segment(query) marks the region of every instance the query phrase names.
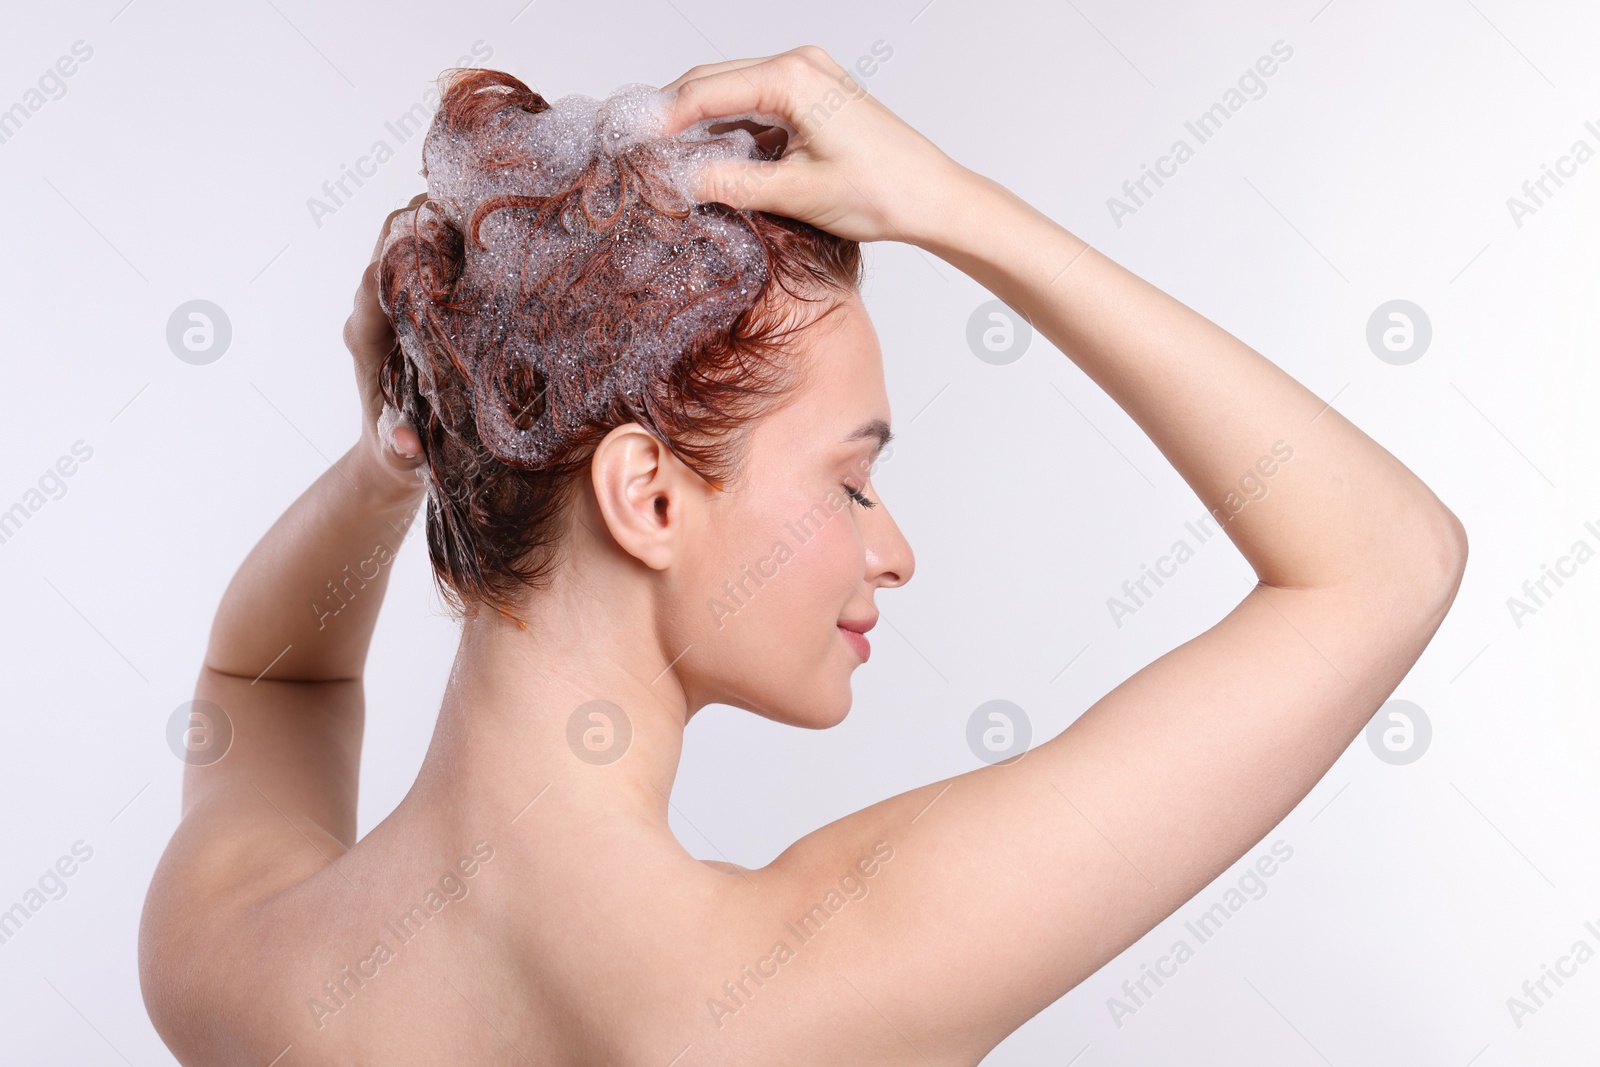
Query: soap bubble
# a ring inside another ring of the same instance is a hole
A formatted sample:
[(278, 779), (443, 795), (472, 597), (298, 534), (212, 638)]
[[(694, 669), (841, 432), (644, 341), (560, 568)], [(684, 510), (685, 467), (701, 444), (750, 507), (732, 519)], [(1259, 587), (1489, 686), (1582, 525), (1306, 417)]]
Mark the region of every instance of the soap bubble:
[(497, 71), (465, 71), (448, 89), (422, 147), (429, 199), (395, 219), (385, 243), (381, 301), (416, 377), (417, 389), (441, 421), (459, 436), (470, 426), (496, 459), (524, 470), (544, 467), (587, 425), (637, 415), (686, 354), (722, 335), (755, 302), (767, 279), (767, 251), (741, 212), (693, 199), (695, 173), (710, 162), (769, 158), (749, 130), (736, 126), (714, 134), (710, 127), (743, 121), (789, 129), (782, 119), (751, 114), (703, 120), (669, 138), (660, 135), (673, 95), (639, 83), (626, 84), (599, 100), (577, 93), (551, 102)]

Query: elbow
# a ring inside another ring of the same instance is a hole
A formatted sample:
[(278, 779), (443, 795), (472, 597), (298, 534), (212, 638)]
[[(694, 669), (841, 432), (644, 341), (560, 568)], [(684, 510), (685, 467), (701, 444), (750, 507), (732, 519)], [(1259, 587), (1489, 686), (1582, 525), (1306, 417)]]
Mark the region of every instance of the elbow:
[(1464, 526), (1454, 513), (1445, 508), (1445, 516), (1449, 554), (1448, 558), (1453, 575), (1454, 586), (1458, 586), (1465, 569), (1468, 552), (1468, 537)]
[(1419, 536), (1418, 546), (1422, 551), (1421, 558), (1412, 564), (1415, 576), (1422, 584), (1423, 602), (1428, 609), (1428, 620), (1435, 626), (1441, 621), (1454, 602), (1464, 575), (1468, 554), (1468, 537), (1465, 527), (1456, 515), (1441, 504), (1433, 521), (1425, 527), (1427, 532)]
[(1435, 499), (1424, 506), (1391, 512), (1381, 534), (1382, 546), (1374, 546), (1360, 575), (1343, 586), (1345, 593), (1406, 631), (1424, 630), (1431, 634), (1439, 627), (1456, 599), (1465, 571), (1468, 554), (1468, 535), (1457, 515)]
[(1447, 509), (1446, 513), (1450, 532), (1452, 579), (1450, 596), (1452, 600), (1464, 574), (1468, 556), (1468, 536), (1464, 526), (1456, 515)]

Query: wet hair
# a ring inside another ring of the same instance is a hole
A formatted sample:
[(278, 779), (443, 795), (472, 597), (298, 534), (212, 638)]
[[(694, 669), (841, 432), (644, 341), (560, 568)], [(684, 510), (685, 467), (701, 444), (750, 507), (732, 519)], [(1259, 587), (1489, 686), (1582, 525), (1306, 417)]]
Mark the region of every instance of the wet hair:
[[(564, 97), (553, 105), (509, 73), (457, 68), (441, 75), (441, 100), (423, 151), (430, 199), (395, 219), (379, 263), (380, 300), (399, 341), (379, 371), (384, 402), (408, 419), (422, 441), (427, 541), (437, 587), (458, 616), (489, 605), (524, 625), (514, 608), (529, 592), (547, 588), (560, 551), (570, 507), (599, 441), (618, 424), (641, 423), (687, 466), (720, 490), (737, 481), (752, 422), (783, 403), (804, 376), (788, 341), (859, 289), (863, 272), (859, 245), (792, 218), (687, 199), (683, 161), (711, 157), (701, 150), (717, 126), (704, 121), (686, 136), (662, 138), (638, 134), (644, 86), (629, 86), (598, 104), (586, 97)], [(745, 158), (772, 158), (744, 128), (732, 134)], [(823, 305), (817, 316), (800, 313), (805, 304)], [(618, 134), (619, 112), (635, 118)], [(590, 139), (574, 150), (574, 131)]]

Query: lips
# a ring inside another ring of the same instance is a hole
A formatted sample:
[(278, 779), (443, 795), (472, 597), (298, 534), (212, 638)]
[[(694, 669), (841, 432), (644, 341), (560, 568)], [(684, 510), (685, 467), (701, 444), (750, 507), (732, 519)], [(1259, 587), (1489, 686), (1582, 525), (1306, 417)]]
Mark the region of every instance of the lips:
[(870, 644), (865, 636), (860, 632), (846, 628), (843, 624), (839, 624), (838, 629), (845, 642), (864, 663), (870, 658)]
[(871, 646), (864, 634), (877, 623), (878, 617), (876, 615), (859, 620), (843, 620), (836, 625), (845, 641), (864, 663), (870, 656)]

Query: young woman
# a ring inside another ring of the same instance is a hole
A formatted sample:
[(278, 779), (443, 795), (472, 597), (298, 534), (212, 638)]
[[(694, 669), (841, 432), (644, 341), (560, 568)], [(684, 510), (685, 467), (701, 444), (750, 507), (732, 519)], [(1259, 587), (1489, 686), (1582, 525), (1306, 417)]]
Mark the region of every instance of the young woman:
[[(196, 690), (232, 723), (227, 754), (185, 767), (183, 817), (152, 883), (141, 934), (142, 988), (157, 1029), (183, 1064), (896, 1065), (969, 1065), (1175, 910), (1254, 845), (1306, 795), (1418, 659), (1454, 599), (1467, 551), (1458, 520), (1404, 465), (1273, 364), (1210, 321), (1122, 268), (991, 180), (965, 169), (863, 92), (817, 47), (771, 57), (697, 67), (672, 84), (666, 136), (719, 116), (776, 115), (799, 133), (771, 157), (702, 163), (694, 191), (705, 212), (674, 217), (650, 186), (648, 147), (564, 198), (515, 197), (473, 213), (420, 198), (388, 220), (346, 328), (366, 413), (361, 439), (300, 497), (247, 558), (221, 604)], [(1151, 662), (1026, 755), (892, 797), (807, 834), (759, 870), (693, 859), (669, 831), (668, 805), (688, 720), (712, 701), (811, 729), (841, 721), (882, 593), (912, 579), (914, 554), (869, 478), (891, 423), (879, 346), (857, 293), (857, 241), (905, 241), (949, 261), (1024, 316), (1131, 415), (1210, 508), (1260, 580), (1216, 626)], [(421, 774), (397, 810), (358, 841), (355, 821), (364, 659), (393, 554), (425, 493), (435, 575), (464, 615), (459, 651)], [(615, 361), (620, 348), (663, 336), (668, 286), (639, 297), (601, 239), (687, 256), (683, 226), (706, 226), (680, 284), (716, 306), (677, 357), (642, 377)], [(482, 72), (451, 84), (437, 121), (498, 168), (526, 164), (495, 132), (549, 107), (513, 77)], [(729, 613), (724, 588), (799, 520), (809, 536)], [(1293, 449), (1267, 499), (1238, 510), (1227, 498), (1275, 447)], [(485, 258), (505, 248), (546, 249), (509, 274)], [(547, 362), (507, 362), (524, 341), (543, 344)], [(624, 206), (638, 228), (594, 230)], [(544, 294), (536, 306), (505, 302), (507, 292)]]

